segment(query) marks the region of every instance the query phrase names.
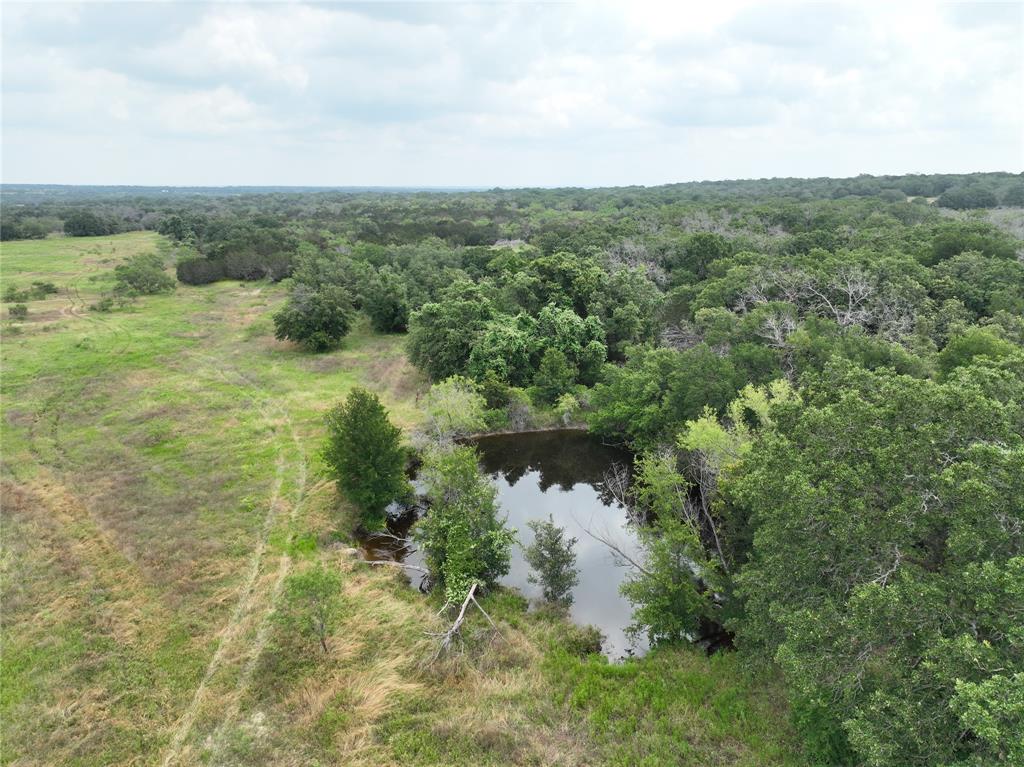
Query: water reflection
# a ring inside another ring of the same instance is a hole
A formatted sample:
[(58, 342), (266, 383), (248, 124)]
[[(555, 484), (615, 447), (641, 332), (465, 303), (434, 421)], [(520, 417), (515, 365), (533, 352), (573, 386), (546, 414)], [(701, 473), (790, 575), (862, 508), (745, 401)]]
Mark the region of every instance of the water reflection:
[[(570, 613), (575, 622), (597, 626), (605, 636), (604, 651), (612, 659), (646, 651), (646, 643), (633, 644), (624, 632), (631, 618), (631, 606), (618, 591), (628, 571), (617, 564), (609, 548), (590, 535), (588, 531), (614, 541), (630, 557), (639, 554), (639, 545), (625, 509), (605, 484), (605, 474), (615, 463), (629, 468), (633, 459), (629, 453), (600, 443), (596, 438), (578, 430), (490, 436), (475, 441), (484, 471), (492, 477), (498, 490), (498, 500), (522, 547), (534, 540), (528, 521), (550, 517), (578, 542), (575, 547), (579, 579)], [(416, 517), (412, 514), (394, 520), (389, 535), (369, 536), (362, 544), (368, 559), (391, 559), (422, 567), (421, 553), (395, 539), (405, 537)], [(531, 600), (541, 598), (540, 587), (528, 582), (530, 570), (518, 545), (512, 551), (510, 572), (501, 583), (516, 588)], [(421, 578), (413, 571), (410, 580), (418, 586)]]

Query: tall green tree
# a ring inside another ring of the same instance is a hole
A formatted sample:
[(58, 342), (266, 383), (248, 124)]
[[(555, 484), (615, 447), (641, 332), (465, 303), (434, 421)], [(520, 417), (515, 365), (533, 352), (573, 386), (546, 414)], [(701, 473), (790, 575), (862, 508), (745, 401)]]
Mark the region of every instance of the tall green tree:
[(452, 287), (443, 300), (425, 304), (410, 317), (408, 344), (409, 357), (412, 362), (436, 381), (464, 373), (477, 337), (494, 314), (493, 304), (476, 286), (466, 282)]
[(491, 373), (496, 379), (513, 386), (526, 386), (533, 372), (532, 360), (538, 343), (536, 336), (536, 322), (528, 315), (520, 314), (515, 317), (500, 315), (487, 323), (473, 346), (468, 363), (468, 372), (474, 379), (483, 382)]
[(401, 431), (390, 423), (387, 412), (375, 394), (358, 387), (351, 390), (345, 401), (332, 409), (327, 415), (328, 438), (323, 453), (325, 461), (331, 468), (341, 492), (360, 509), (362, 526), (368, 530), (382, 526), (387, 505), (408, 495), (410, 489), (404, 473), (406, 454), (401, 444)]
[(565, 355), (558, 348), (549, 348), (544, 354), (534, 378), (534, 385), (532, 389), (534, 398), (546, 404), (553, 404), (558, 398), (572, 387), (577, 374), (576, 370), (568, 361)]
[(409, 305), (406, 285), (401, 277), (391, 268), (386, 266), (381, 268), (375, 278), (368, 281), (363, 297), (363, 308), (369, 316), (375, 330), (386, 333), (405, 332), (409, 318)]

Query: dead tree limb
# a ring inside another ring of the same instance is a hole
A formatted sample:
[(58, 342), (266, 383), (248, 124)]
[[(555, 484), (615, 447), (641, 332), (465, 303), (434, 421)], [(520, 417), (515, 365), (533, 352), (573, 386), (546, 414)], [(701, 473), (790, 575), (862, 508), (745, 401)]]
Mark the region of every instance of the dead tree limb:
[(618, 462), (613, 462), (609, 469), (604, 472), (603, 478), (605, 487), (613, 499), (626, 510), (631, 520), (636, 523), (643, 520), (635, 508), (631, 492), (629, 470), (627, 466)]
[(456, 638), (460, 636), (460, 630), (466, 615), (466, 611), (471, 601), (475, 602), (473, 597), (477, 587), (477, 583), (473, 583), (467, 594), (455, 621), (448, 630), (440, 634), (434, 634), (440, 637), (440, 642), (437, 651), (434, 656), (435, 661), (445, 653), (449, 652)]
[(623, 551), (621, 547), (616, 544), (608, 538), (595, 533), (587, 526), (581, 526), (586, 534), (607, 547), (612, 552), (613, 556), (618, 558), (624, 563), (635, 568), (646, 575), (651, 575), (651, 572), (640, 563)]
[(383, 538), (395, 541), (407, 545), (411, 545), (415, 542), (412, 538), (405, 536), (405, 537), (396, 535), (388, 531), (380, 530), (372, 533), (371, 538)]
[(434, 660), (449, 652), (457, 637), (461, 636), (460, 631), (466, 616), (468, 606), (472, 602), (489, 623), (498, 637), (504, 640), (503, 636), (492, 618), (483, 608), (474, 597), (478, 587), (478, 583), (473, 583), (468, 592), (454, 623), (447, 631), (432, 635), (440, 637), (440, 641), (438, 649), (434, 656)]
[(401, 562), (389, 560), (365, 560), (367, 564), (374, 566), (388, 566), (413, 570), (429, 575), (429, 571), (421, 567)]
[(470, 596), (474, 604), (487, 620), (494, 630), (495, 634), (504, 641), (506, 641), (504, 637), (501, 633), (493, 619), (489, 615), (482, 607), (472, 594)]

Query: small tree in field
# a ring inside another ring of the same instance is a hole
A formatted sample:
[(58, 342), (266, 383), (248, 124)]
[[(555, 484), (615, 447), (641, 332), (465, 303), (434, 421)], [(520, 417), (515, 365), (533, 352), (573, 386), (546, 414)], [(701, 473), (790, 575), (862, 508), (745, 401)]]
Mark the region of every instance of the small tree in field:
[(302, 638), (316, 640), (324, 654), (328, 652), (328, 639), (335, 625), (341, 604), (340, 596), (341, 578), (339, 574), (318, 564), (316, 567), (289, 576), (285, 583), (284, 599), (277, 615), (278, 621), (289, 631)]
[(387, 412), (374, 394), (357, 387), (350, 392), (345, 402), (336, 406), (327, 414), (328, 438), (323, 454), (325, 460), (332, 469), (340, 489), (361, 511), (361, 523), (368, 529), (380, 526), (384, 520), (384, 511), (389, 503), (408, 494), (409, 486), (404, 474), (405, 452), (400, 443), (401, 431), (390, 423)]
[(113, 269), (116, 281), (115, 292), (119, 294), (142, 295), (154, 295), (173, 291), (176, 285), (175, 280), (164, 269), (163, 259), (155, 253), (135, 255)]
[(349, 331), (352, 323), (352, 308), (347, 294), (339, 287), (330, 285), (314, 290), (304, 285), (296, 285), (287, 302), (273, 317), (276, 338), (280, 340), (290, 340), (303, 345), (306, 349), (317, 353), (326, 351), (337, 345)]
[(544, 599), (549, 603), (567, 606), (573, 601), (571, 590), (578, 582), (578, 574), (575, 566), (577, 558), (573, 549), (577, 542), (576, 538), (565, 538), (565, 529), (557, 526), (553, 522), (553, 517), (546, 520), (533, 520), (528, 523), (534, 534), (534, 542), (524, 550), (526, 561), (536, 573), (529, 576), (529, 582), (541, 585)]

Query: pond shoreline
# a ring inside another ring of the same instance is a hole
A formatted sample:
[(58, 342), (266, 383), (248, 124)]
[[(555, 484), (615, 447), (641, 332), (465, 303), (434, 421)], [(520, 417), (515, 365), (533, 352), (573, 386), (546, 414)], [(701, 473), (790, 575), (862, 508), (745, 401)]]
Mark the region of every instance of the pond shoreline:
[[(602, 534), (614, 535), (618, 545), (636, 555), (640, 546), (629, 516), (606, 486), (606, 474), (611, 465), (632, 464), (632, 453), (601, 443), (584, 425), (574, 425), (488, 433), (458, 438), (457, 443), (476, 446), (481, 470), (492, 480), (507, 527), (515, 532), (520, 545), (512, 548), (508, 570), (498, 582), (534, 603), (542, 598), (522, 549), (534, 539), (530, 522), (552, 518), (573, 540), (578, 578), (567, 618), (575, 626), (595, 626), (604, 635), (603, 653), (611, 660), (641, 655), (648, 649), (646, 641), (627, 635), (633, 609), (619, 590), (627, 575), (600, 540), (586, 534), (591, 525), (599, 525)], [(427, 506), (420, 497), (414, 505), (389, 516), (385, 533), (364, 535), (358, 543), (364, 559), (409, 566), (405, 574), (410, 587), (423, 591), (423, 580), (416, 573), (427, 567), (420, 546), (410, 543), (410, 531)]]
[(504, 436), (524, 434), (533, 434), (562, 431), (569, 431), (588, 432), (590, 427), (586, 424), (577, 424), (573, 425), (564, 425), (516, 430), (509, 429), (496, 431), (475, 432), (458, 438), (459, 441), (480, 439), (495, 436)]

